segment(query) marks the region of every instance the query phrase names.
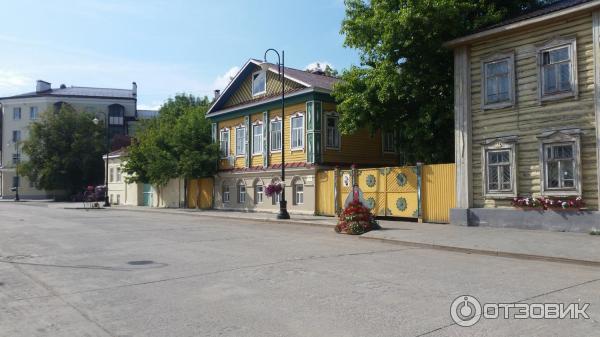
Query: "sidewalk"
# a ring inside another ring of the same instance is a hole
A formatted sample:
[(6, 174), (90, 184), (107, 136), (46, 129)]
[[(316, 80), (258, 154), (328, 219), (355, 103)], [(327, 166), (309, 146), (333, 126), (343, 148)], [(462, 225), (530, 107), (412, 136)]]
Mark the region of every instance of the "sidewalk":
[[(427, 248), (475, 254), (525, 259), (551, 261), (596, 266), (600, 267), (600, 236), (593, 236), (588, 234), (502, 228), (476, 227), (380, 220), (381, 230), (374, 231), (361, 235), (361, 239), (381, 240), (385, 242)], [(301, 215), (292, 215), (292, 220), (277, 220), (275, 214), (267, 213), (261, 213), (209, 210), (179, 209), (164, 209), (129, 206), (116, 206), (111, 209), (144, 212), (154, 212), (172, 214), (250, 220), (256, 221), (329, 227), (333, 229), (338, 219), (332, 217)]]

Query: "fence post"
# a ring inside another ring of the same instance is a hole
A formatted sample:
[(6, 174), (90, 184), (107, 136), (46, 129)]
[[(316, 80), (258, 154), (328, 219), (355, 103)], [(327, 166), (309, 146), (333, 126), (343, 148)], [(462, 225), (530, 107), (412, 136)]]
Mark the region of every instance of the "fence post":
[(334, 175), (333, 184), (334, 194), (333, 192), (334, 198), (334, 211), (336, 215), (340, 215), (340, 208), (338, 194), (339, 185), (338, 183), (340, 172), (340, 168), (336, 166), (334, 170)]
[(423, 218), (422, 199), (422, 181), (423, 163), (419, 162), (417, 162), (417, 187), (418, 209), (418, 222), (421, 223), (423, 222)]

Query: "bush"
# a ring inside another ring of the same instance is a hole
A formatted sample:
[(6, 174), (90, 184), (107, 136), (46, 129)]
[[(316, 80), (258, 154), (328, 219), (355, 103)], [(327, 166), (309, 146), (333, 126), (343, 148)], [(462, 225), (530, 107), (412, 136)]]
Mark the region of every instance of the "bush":
[(338, 233), (342, 233), (354, 235), (359, 235), (375, 229), (379, 229), (380, 227), (369, 209), (363, 205), (360, 201), (352, 201), (344, 210), (339, 217), (338, 223), (335, 227), (335, 231)]

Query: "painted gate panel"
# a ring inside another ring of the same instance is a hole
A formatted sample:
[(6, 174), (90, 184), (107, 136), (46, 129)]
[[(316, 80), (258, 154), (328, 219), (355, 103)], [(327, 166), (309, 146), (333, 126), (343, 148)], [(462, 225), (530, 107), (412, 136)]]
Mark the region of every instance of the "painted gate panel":
[(212, 201), (213, 195), (214, 182), (213, 178), (203, 178), (199, 179), (193, 179), (188, 181), (187, 191), (188, 195), (187, 197), (188, 203), (187, 208), (193, 208), (208, 209), (212, 208), (213, 200)]
[(450, 209), (456, 207), (455, 190), (455, 164), (438, 164), (434, 165), (424, 165), (422, 169), (422, 196), (423, 218), (424, 222), (449, 223)]
[(335, 216), (335, 206), (334, 197), (335, 199), (334, 184), (335, 173), (332, 169), (328, 171), (320, 171), (317, 173), (316, 192), (316, 209), (315, 211), (317, 215)]

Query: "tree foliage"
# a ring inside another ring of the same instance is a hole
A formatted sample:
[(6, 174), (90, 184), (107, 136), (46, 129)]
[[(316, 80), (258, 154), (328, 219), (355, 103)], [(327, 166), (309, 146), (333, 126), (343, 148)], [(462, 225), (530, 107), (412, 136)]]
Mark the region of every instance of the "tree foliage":
[(345, 46), (358, 49), (361, 62), (360, 66), (353, 66), (342, 73), (342, 81), (335, 86), (333, 95), (338, 103), (338, 110), (341, 114), (340, 126), (342, 132), (348, 134), (366, 126), (373, 132), (378, 129), (393, 130), (397, 133), (397, 146), (404, 162), (453, 162), (453, 56), (451, 50), (443, 46), (445, 42), (506, 18), (517, 15), (551, 1), (537, 0), (375, 0), (345, 0), (346, 16), (342, 24), (341, 32), (345, 35)]
[(36, 187), (47, 190), (58, 190), (65, 191), (71, 195), (82, 191), (86, 186), (102, 183), (104, 174), (102, 156), (106, 151), (104, 142), (105, 132), (103, 125), (97, 125), (93, 124), (94, 114), (87, 112), (77, 111), (70, 105), (64, 104), (57, 113), (52, 108), (42, 114), (40, 120), (31, 124), (29, 138), (23, 142), (23, 150), (28, 156), (28, 161), (21, 164), (20, 170)]
[(127, 180), (133, 182), (149, 183), (158, 187), (158, 191), (172, 179), (177, 178), (184, 178), (189, 179), (210, 176), (216, 171), (216, 164), (218, 157), (218, 146), (212, 143), (210, 122), (205, 118), (205, 114), (210, 104), (208, 98), (198, 98), (191, 95), (180, 94), (169, 100), (161, 107), (158, 118), (145, 121), (142, 125), (138, 137), (133, 140), (132, 144), (128, 149), (128, 156), (124, 171), (131, 176)]

